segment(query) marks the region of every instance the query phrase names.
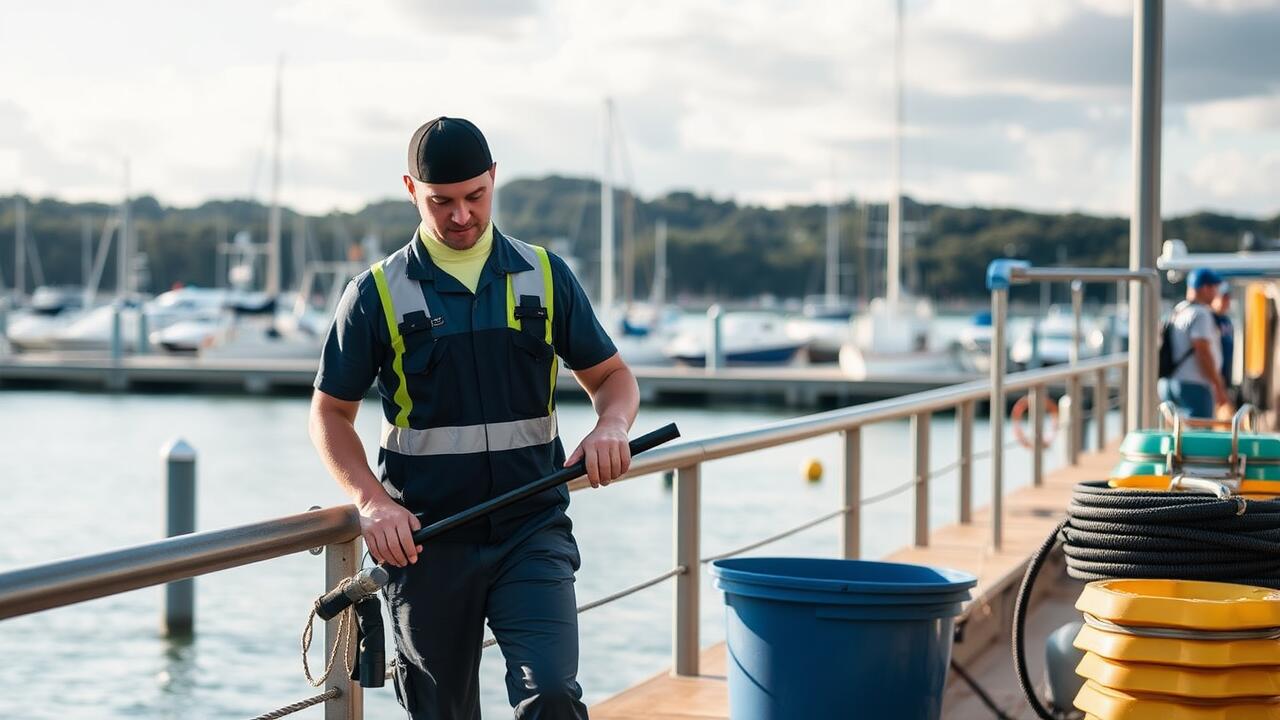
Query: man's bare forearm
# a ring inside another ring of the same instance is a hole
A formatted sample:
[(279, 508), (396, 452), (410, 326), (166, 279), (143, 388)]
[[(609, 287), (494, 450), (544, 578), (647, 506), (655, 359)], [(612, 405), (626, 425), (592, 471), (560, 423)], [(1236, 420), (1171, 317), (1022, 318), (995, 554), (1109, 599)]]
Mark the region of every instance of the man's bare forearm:
[(343, 490), (357, 506), (363, 506), (371, 502), (388, 496), (369, 466), (364, 449), (351, 419), (340, 411), (324, 408), (313, 408), (310, 423), (310, 436), (329, 472)]
[(592, 403), (600, 422), (618, 423), (624, 431), (630, 429), (637, 415), (639, 404), (639, 395), (637, 383), (629, 368), (624, 365), (611, 371), (592, 396)]

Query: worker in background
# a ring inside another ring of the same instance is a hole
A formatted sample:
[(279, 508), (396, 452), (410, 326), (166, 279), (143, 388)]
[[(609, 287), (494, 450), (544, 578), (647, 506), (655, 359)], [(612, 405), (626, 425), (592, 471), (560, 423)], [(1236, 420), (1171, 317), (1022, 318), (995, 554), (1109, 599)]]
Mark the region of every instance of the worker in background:
[[(413, 720), (479, 720), (478, 673), (486, 620), (506, 661), (506, 691), (517, 720), (581, 720), (588, 717), (578, 682), (578, 640), (574, 577), (581, 561), (568, 516), (569, 493), (563, 485), (446, 533), (421, 547), (411, 541), (415, 530), (583, 460), (591, 486), (605, 485), (627, 472), (630, 460), (627, 434), (637, 412), (639, 393), (634, 377), (599, 324), (579, 283), (560, 257), (501, 233), (491, 220), (496, 168), (482, 132), (468, 120), (441, 117), (422, 125), (411, 138), (403, 184), (422, 219), (405, 246), (354, 279), (346, 288), (324, 347), (311, 408), (310, 433), (328, 469), (359, 510), (363, 537), (375, 561), (391, 565), (386, 594), (397, 650), (396, 690), (399, 701)], [(554, 394), (559, 357), (589, 394), (597, 417), (594, 428), (567, 458), (559, 437)], [(382, 415), (377, 471), (371, 469), (353, 423), (363, 397), (376, 379)]]
[(1230, 400), (1233, 405), (1237, 404), (1237, 393), (1233, 381), (1234, 353), (1234, 330), (1232, 321), (1229, 315), (1231, 304), (1230, 286), (1223, 284), (1211, 306), (1220, 335), (1221, 355), (1222, 359), (1221, 372)]
[(1218, 407), (1229, 407), (1229, 399), (1222, 372), (1222, 349), (1221, 336), (1213, 314), (1212, 304), (1217, 296), (1221, 278), (1212, 269), (1200, 268), (1189, 273), (1187, 280), (1187, 299), (1175, 306), (1169, 321), (1170, 329), (1166, 335), (1174, 367), (1169, 376), (1158, 380), (1158, 392), (1163, 401), (1172, 402), (1191, 417), (1213, 418)]

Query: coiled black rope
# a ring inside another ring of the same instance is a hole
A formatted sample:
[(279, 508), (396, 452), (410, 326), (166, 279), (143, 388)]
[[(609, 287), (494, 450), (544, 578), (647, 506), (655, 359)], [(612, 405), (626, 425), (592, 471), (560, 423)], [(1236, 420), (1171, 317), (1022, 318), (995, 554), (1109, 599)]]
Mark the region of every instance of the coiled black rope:
[(1280, 588), (1280, 501), (1225, 498), (1191, 492), (1113, 489), (1104, 481), (1076, 485), (1066, 519), (1056, 527), (1029, 561), (1015, 602), (1012, 647), (1018, 682), (1032, 709), (1042, 720), (1058, 720), (1040, 701), (1029, 679), (1024, 649), (1025, 622), (1036, 576), (1060, 541), (1070, 577), (1086, 581), (1121, 578), (1139, 578), (1216, 581)]

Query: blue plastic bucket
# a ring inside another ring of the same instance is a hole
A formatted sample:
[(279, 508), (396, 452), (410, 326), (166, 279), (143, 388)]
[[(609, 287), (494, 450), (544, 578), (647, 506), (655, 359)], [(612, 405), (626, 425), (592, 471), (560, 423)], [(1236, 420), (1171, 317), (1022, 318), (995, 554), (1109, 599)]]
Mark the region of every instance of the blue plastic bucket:
[(853, 717), (861, 719), (932, 720), (939, 718), (952, 645), (953, 624), (977, 579), (967, 573), (899, 563), (798, 558), (747, 558), (715, 561), (712, 569), (726, 602), (730, 716), (732, 720), (769, 720)]

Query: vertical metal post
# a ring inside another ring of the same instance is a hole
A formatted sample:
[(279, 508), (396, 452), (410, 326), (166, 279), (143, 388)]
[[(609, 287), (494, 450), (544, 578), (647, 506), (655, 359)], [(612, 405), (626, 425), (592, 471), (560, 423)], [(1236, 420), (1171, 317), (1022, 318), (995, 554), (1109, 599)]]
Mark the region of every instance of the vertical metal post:
[(673, 632), (673, 674), (680, 676), (696, 676), (699, 671), (699, 628), (700, 552), (699, 546), (700, 504), (700, 466), (695, 464), (677, 469), (674, 492), (674, 518), (675, 540), (673, 544), (675, 551), (675, 565), (685, 570), (675, 578)]
[(1038, 384), (1029, 391), (1030, 421), (1032, 428), (1032, 446), (1031, 450), (1033, 486), (1038, 487), (1043, 484), (1043, 464), (1044, 434), (1043, 430), (1046, 402), (1046, 387)]
[(1079, 280), (1073, 280), (1070, 285), (1072, 301), (1072, 343), (1070, 348), (1069, 359), (1071, 365), (1078, 364), (1080, 357), (1080, 349), (1082, 338), (1081, 320), (1083, 297), (1083, 283)]
[(110, 355), (113, 364), (119, 364), (122, 358), (123, 352), (122, 321), (121, 315), (122, 309), (120, 302), (114, 302), (112, 308), (112, 318), (110, 348)]
[(1106, 369), (1100, 369), (1095, 372), (1095, 377), (1093, 397), (1093, 419), (1095, 427), (1095, 450), (1100, 452), (1105, 448), (1107, 439), (1106, 426), (1106, 419), (1109, 402), (1109, 394)]
[(147, 354), (149, 347), (149, 331), (147, 318), (144, 305), (139, 304), (138, 311), (137, 337), (136, 340), (137, 343), (136, 354), (140, 355)]
[[(194, 532), (196, 521), (196, 450), (183, 439), (175, 439), (162, 449), (161, 455), (165, 468), (166, 537), (173, 537)], [(194, 578), (187, 578), (166, 584), (162, 622), (162, 633), (169, 637), (189, 637), (194, 632)]]
[(1128, 392), (1128, 367), (1132, 365), (1134, 358), (1131, 349), (1128, 358), (1128, 364), (1120, 370), (1118, 381), (1118, 394), (1120, 406), (1121, 419), (1120, 426), (1120, 433), (1122, 438), (1129, 428), (1130, 406), (1130, 400)]
[(1081, 442), (1083, 407), (1080, 376), (1072, 375), (1067, 382), (1067, 402), (1063, 403), (1066, 425), (1066, 459), (1068, 464), (1073, 466), (1078, 464), (1078, 459)]
[[(1136, 0), (1133, 9), (1132, 100), (1133, 176), (1135, 180), (1133, 208), (1130, 223), (1129, 267), (1134, 270), (1154, 268), (1161, 244), (1160, 183), (1162, 108), (1163, 36), (1163, 0)], [(1128, 430), (1154, 425), (1156, 417), (1155, 386), (1157, 373), (1155, 345), (1159, 315), (1158, 285), (1147, 282), (1131, 283), (1130, 334), (1129, 388), (1130, 408)]]
[[(362, 688), (344, 672), (345, 663), (340, 659), (335, 662), (334, 670), (326, 682), (326, 688), (338, 688), (341, 693), (337, 698), (325, 701), (324, 720), (361, 720), (363, 716)], [(326, 591), (357, 572), (361, 553), (361, 541), (359, 536), (351, 541), (325, 546), (325, 586)], [(349, 622), (344, 625), (337, 618), (325, 624), (324, 658), (330, 657), (334, 647), (344, 640), (338, 631), (341, 624), (348, 633), (348, 650), (354, 650), (356, 645), (354, 622)]]
[(707, 344), (705, 352), (705, 368), (708, 373), (714, 373), (724, 366), (723, 344), (722, 339), (723, 310), (719, 304), (714, 304), (707, 310)]
[(843, 448), (843, 461), (842, 506), (848, 508), (841, 524), (841, 535), (842, 557), (846, 559), (858, 559), (860, 554), (861, 472), (861, 431), (859, 427), (854, 427), (842, 432)]
[(958, 457), (959, 493), (959, 523), (968, 524), (972, 521), (972, 432), (974, 414), (974, 401), (967, 401), (960, 404), (957, 408)]
[(1005, 395), (1003, 384), (1005, 371), (1005, 329), (1008, 294), (1008, 289), (994, 289), (992, 293), (992, 323), (993, 327), (992, 342), (989, 425), (990, 429), (992, 540), (993, 548), (998, 551), (1002, 548), (1003, 476), (1003, 442)]
[(930, 524), (929, 518), (930, 455), (929, 451), (931, 415), (926, 411), (912, 415), (911, 422), (914, 463), (913, 476), (916, 482), (914, 497), (915, 508), (914, 531), (914, 543), (916, 547), (927, 547), (929, 543)]

